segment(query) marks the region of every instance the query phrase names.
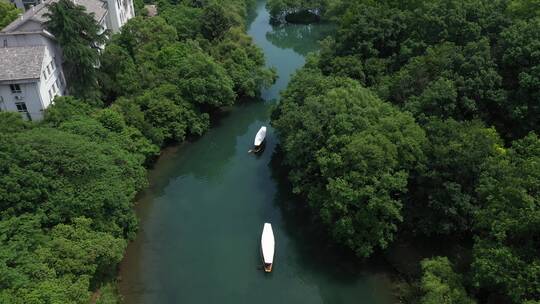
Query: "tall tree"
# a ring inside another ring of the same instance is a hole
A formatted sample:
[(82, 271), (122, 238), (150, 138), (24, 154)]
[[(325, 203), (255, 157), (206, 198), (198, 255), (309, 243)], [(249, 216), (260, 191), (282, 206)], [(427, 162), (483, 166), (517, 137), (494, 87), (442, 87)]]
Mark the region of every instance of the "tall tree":
[(443, 234), (450, 235), (470, 234), (473, 228), (474, 216), (482, 207), (476, 198), (476, 191), (484, 163), (489, 158), (504, 153), (503, 144), (495, 129), (486, 127), (479, 121), (459, 122), (452, 119), (445, 120), (433, 119), (424, 126), (429, 142), (425, 147), (426, 163), (422, 171), (411, 182), (409, 187), (411, 198), (406, 206), (408, 222), (413, 230), (429, 234), (439, 235)]
[(233, 25), (233, 21), (223, 6), (216, 2), (214, 2), (204, 8), (201, 18), (202, 19), (201, 28), (202, 33), (205, 38), (211, 40), (217, 40), (221, 39), (224, 35), (230, 28)]
[(360, 257), (369, 257), (376, 248), (385, 248), (393, 238), (399, 224), (402, 219), (400, 194), (405, 191), (408, 173), (422, 157), (422, 146), (425, 140), (424, 133), (411, 116), (384, 102), (353, 81), (342, 78), (325, 77), (315, 72), (305, 71), (296, 75), (273, 117), (273, 122), (281, 139), (286, 164), (291, 168), (289, 177), (296, 192), (304, 196), (337, 241), (350, 248)]
[(75, 96), (96, 100), (99, 95), (96, 67), (99, 65), (99, 57), (100, 49), (106, 41), (108, 33), (96, 21), (93, 13), (87, 13), (85, 7), (76, 4), (69, 0), (58, 0), (60, 1), (48, 4), (48, 11), (45, 15), (48, 19), (45, 23), (45, 27), (53, 34), (62, 48), (64, 59), (63, 67), (66, 74), (67, 82), (67, 86), (69, 93)]
[(469, 298), (462, 284), (463, 281), (460, 275), (454, 272), (451, 262), (445, 257), (435, 257), (435, 258), (423, 260), (421, 264), (423, 274), (421, 281), (421, 289), (423, 294), (420, 300), (419, 304), (473, 304), (476, 302), (470, 298)]
[(493, 158), (487, 163), (478, 188), (478, 192), (484, 207), (478, 212), (476, 221), (479, 234), (475, 242), (474, 251), (474, 260), (472, 265), (474, 282), (477, 286), (491, 294), (501, 294), (509, 297), (504, 303), (523, 303), (527, 300), (540, 300), (540, 187), (540, 140), (536, 134), (532, 133), (526, 137), (513, 143), (511, 148), (505, 153)]

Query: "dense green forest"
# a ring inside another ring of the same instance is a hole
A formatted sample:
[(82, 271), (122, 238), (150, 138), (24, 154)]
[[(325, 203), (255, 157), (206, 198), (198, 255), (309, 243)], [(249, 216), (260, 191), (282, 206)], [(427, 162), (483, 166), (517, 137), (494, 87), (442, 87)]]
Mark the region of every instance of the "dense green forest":
[[(80, 7), (67, 0), (60, 0), (50, 6), (46, 28), (55, 35), (64, 52), (69, 89), (73, 96), (57, 97), (53, 106), (47, 108), (43, 122), (24, 122), (17, 113), (0, 113), (0, 279), (0, 303), (88, 303), (93, 292), (100, 289), (100, 297), (93, 297), (99, 303), (115, 303), (113, 282), (116, 276), (116, 267), (122, 258), (127, 242), (135, 237), (137, 222), (133, 209), (135, 196), (146, 184), (146, 168), (159, 154), (160, 147), (202, 134), (209, 128), (211, 116), (222, 108), (232, 105), (243, 97), (252, 97), (275, 80), (275, 72), (264, 67), (264, 56), (245, 33), (245, 20), (250, 1), (238, 0), (216, 1), (160, 1), (158, 17), (137, 17), (129, 21), (119, 34), (101, 33), (93, 18)], [(106, 48), (101, 52), (98, 48), (106, 41)], [(1, 10), (0, 20), (5, 21)]]
[(349, 248), (362, 258), (387, 250), (396, 239), (404, 236), (463, 246), (470, 244), (465, 252), (444, 257), (428, 257), (418, 265), (420, 275), (408, 280), (410, 286), (401, 292), (402, 301), (409, 303), (540, 303), (540, 137), (540, 8), (538, 1), (528, 0), (336, 1), (269, 0), (268, 6), (275, 19), (307, 10), (338, 24), (337, 33), (321, 42), (321, 51), (309, 58), (305, 67), (294, 76), (273, 114), (273, 124), (278, 131), (285, 163), (290, 169), (289, 177), (295, 192), (302, 197), (335, 241)]

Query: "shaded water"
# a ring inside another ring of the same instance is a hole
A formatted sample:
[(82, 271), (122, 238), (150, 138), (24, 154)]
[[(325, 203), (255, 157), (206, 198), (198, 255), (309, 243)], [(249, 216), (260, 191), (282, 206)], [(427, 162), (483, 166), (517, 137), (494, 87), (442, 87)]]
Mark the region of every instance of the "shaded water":
[[(317, 41), (331, 30), (327, 25), (299, 25), (274, 28), (269, 25), (269, 16), (261, 0), (248, 30), (257, 45), (263, 49), (268, 63), (277, 69), (280, 78), (273, 87), (262, 92), (263, 101), (238, 106), (221, 119), (214, 128), (197, 141), (166, 150), (150, 174), (150, 186), (141, 197), (137, 210), (141, 220), (139, 236), (129, 247), (120, 272), (120, 291), (126, 303), (350, 303), (381, 304), (388, 303), (388, 289), (384, 275), (377, 275), (337, 254), (321, 242), (301, 217), (289, 209), (295, 204), (287, 187), (278, 182), (270, 166), (277, 139), (269, 123), (271, 107), (289, 81), (292, 73), (304, 64), (306, 54), (317, 49)], [(264, 222), (272, 222), (276, 239), (275, 270), (269, 274), (262, 272), (259, 249), (260, 235)], [(268, 126), (267, 145), (263, 155), (257, 156), (247, 153), (261, 124)]]

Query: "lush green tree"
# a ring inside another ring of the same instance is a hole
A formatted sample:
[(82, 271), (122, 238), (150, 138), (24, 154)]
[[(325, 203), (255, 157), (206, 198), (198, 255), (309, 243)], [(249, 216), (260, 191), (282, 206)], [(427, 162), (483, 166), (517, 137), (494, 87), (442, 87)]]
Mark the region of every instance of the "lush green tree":
[(372, 254), (375, 248), (386, 248), (396, 232), (398, 223), (402, 221), (400, 194), (405, 191), (408, 174), (422, 156), (422, 146), (425, 140), (424, 133), (411, 116), (400, 112), (392, 106), (381, 101), (367, 90), (360, 87), (351, 80), (327, 78), (321, 75), (312, 78), (310, 73), (302, 72), (293, 79), (272, 119), (281, 140), (287, 166), (291, 168), (289, 176), (295, 192), (306, 197), (310, 205), (319, 215), (337, 241), (353, 249), (358, 256), (366, 257)]
[(212, 57), (207, 54), (194, 42), (190, 41), (191, 42), (179, 43), (163, 48), (156, 56), (156, 64), (161, 70), (161, 78), (163, 82), (171, 83), (176, 85), (182, 97), (195, 104), (212, 108), (232, 105), (235, 100), (235, 95), (233, 89), (234, 84), (224, 68), (216, 62)]
[(132, 57), (136, 65), (141, 69), (146, 69), (143, 65), (147, 62), (151, 62), (157, 52), (164, 47), (169, 45), (175, 42), (177, 35), (175, 28), (168, 24), (164, 18), (158, 16), (150, 18), (135, 17), (129, 20), (122, 28), (120, 34), (113, 36), (112, 42), (107, 45), (118, 44)]
[(180, 141), (184, 139), (187, 134), (201, 135), (209, 128), (209, 118), (208, 114), (197, 111), (191, 103), (187, 102), (180, 96), (178, 96), (177, 88), (172, 85), (164, 85), (147, 92), (136, 100), (143, 110), (144, 114), (144, 119), (154, 128), (161, 138), (167, 140)]
[(504, 85), (510, 93), (509, 100), (505, 103), (506, 111), (505, 116), (507, 119), (504, 131), (514, 138), (522, 136), (533, 130), (537, 132), (540, 131), (540, 122), (538, 118), (540, 114), (540, 56), (537, 55), (540, 50), (540, 33), (536, 30), (540, 25), (540, 17), (534, 19), (525, 21), (520, 21), (508, 28), (501, 34), (502, 62), (502, 74), (504, 77)]
[(511, 303), (522, 303), (528, 300), (540, 301), (540, 259), (538, 253), (540, 246), (540, 194), (538, 190), (540, 183), (540, 140), (536, 134), (532, 133), (525, 138), (515, 141), (507, 152), (491, 159), (486, 165), (486, 169), (481, 178), (478, 192), (484, 206), (477, 214), (477, 227), (480, 231), (474, 245), (474, 260), (472, 265), (475, 285), (480, 288), (486, 290), (490, 293), (507, 295)]
[(54, 106), (47, 108), (45, 112), (45, 117), (44, 119), (45, 123), (54, 127), (58, 127), (62, 123), (68, 121), (77, 117), (84, 117), (89, 115), (95, 111), (93, 107), (81, 100), (70, 96), (61, 96), (55, 98), (55, 102)]
[(181, 4), (176, 6), (169, 6), (161, 12), (160, 16), (166, 20), (168, 24), (172, 25), (175, 28), (178, 35), (178, 39), (181, 40), (194, 39), (201, 35), (202, 31), (203, 10), (199, 8)]
[(63, 69), (67, 79), (67, 88), (70, 93), (78, 97), (94, 99), (99, 96), (96, 65), (97, 67), (99, 63), (99, 57), (100, 47), (105, 44), (108, 35), (108, 31), (104, 31), (94, 18), (93, 13), (87, 13), (84, 6), (77, 5), (73, 2), (68, 0), (60, 0), (57, 2), (47, 4), (48, 10), (44, 16), (49, 19), (44, 23), (47, 30), (52, 33), (62, 49), (64, 62), (63, 63)]
[(201, 19), (201, 32), (204, 37), (209, 40), (217, 40), (221, 39), (224, 35), (233, 25), (233, 21), (231, 17), (223, 6), (217, 2), (212, 1), (211, 4), (204, 7), (202, 12)]
[(494, 128), (486, 128), (480, 121), (458, 122), (452, 119), (444, 120), (432, 119), (424, 127), (429, 142), (424, 148), (426, 159), (425, 167), (415, 175), (409, 187), (410, 198), (406, 207), (408, 222), (412, 229), (428, 234), (467, 235), (473, 230), (474, 216), (483, 207), (476, 199), (476, 191), (484, 163), (490, 158), (505, 153), (502, 142)]
[(441, 44), (427, 50), (426, 55), (414, 58), (400, 70), (379, 86), (378, 90), (381, 96), (386, 97), (394, 103), (399, 104), (423, 120), (426, 116), (449, 117), (460, 120), (480, 117), (491, 123), (496, 120), (506, 94), (502, 88), (501, 77), (496, 70), (496, 66), (490, 55), (490, 47), (487, 40), (469, 43), (463, 48), (450, 43)]
[(513, 17), (520, 18), (534, 18), (540, 16), (540, 1), (536, 0), (511, 0), (508, 5), (508, 10)]
[(2, 29), (18, 17), (17, 16), (22, 12), (18, 9), (17, 9), (15, 5), (5, 0), (0, 0), (0, 29)]
[(437, 257), (421, 261), (422, 272), (421, 287), (423, 294), (419, 302), (422, 304), (473, 304), (477, 303), (468, 296), (463, 286), (463, 280), (460, 275), (454, 272), (453, 267), (447, 257)]
[(21, 115), (19, 113), (11, 112), (0, 112), (0, 128), (4, 133), (19, 132), (26, 129), (33, 127), (34, 126), (30, 123), (21, 119)]
[(101, 88), (107, 100), (112, 101), (121, 96), (128, 96), (140, 91), (140, 86), (141, 88), (137, 67), (133, 59), (125, 49), (114, 43), (107, 46), (102, 54), (100, 62), (101, 64), (99, 77)]
[[(145, 118), (145, 114), (136, 100), (129, 99), (123, 98), (119, 98), (110, 108), (122, 114), (127, 125), (134, 128), (138, 130), (148, 139), (155, 145), (160, 146), (162, 145), (165, 139), (163, 134), (158, 128), (154, 128), (150, 122)], [(143, 99), (142, 102), (138, 97), (138, 99), (144, 106), (146, 103), (143, 97), (139, 97)]]
[(35, 128), (26, 132), (5, 138), (0, 148), (2, 159), (0, 195), (0, 213), (11, 215), (41, 211), (46, 214), (44, 221), (51, 224), (59, 223), (78, 216), (93, 217), (95, 227), (104, 231), (110, 231), (119, 235), (132, 235), (137, 226), (131, 206), (131, 201), (137, 190), (145, 185), (145, 173), (140, 163), (141, 159), (133, 156), (114, 143), (95, 143), (83, 136), (48, 128)]
[(238, 96), (243, 96), (254, 97), (260, 93), (261, 88), (266, 88), (273, 84), (276, 78), (276, 74), (274, 70), (266, 68), (264, 64), (264, 55), (259, 48), (252, 44), (251, 38), (239, 31), (231, 31), (225, 38), (213, 47), (211, 53), (214, 58), (221, 63), (234, 83), (234, 90)]
[(120, 260), (126, 244), (124, 240), (102, 232), (95, 232), (91, 227), (91, 220), (83, 218), (75, 218), (71, 224), (60, 224), (54, 227), (49, 231), (42, 229), (40, 215), (25, 215), (18, 217), (13, 217), (0, 221), (0, 275), (0, 300), (4, 303), (37, 303), (41, 304), (52, 303), (88, 303), (90, 296), (89, 291), (91, 280), (99, 277), (112, 269)]

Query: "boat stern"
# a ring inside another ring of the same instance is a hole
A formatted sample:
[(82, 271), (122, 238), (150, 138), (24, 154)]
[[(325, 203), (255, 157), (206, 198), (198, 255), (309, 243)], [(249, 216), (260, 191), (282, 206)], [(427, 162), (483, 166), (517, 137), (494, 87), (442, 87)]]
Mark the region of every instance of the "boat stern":
[(271, 263), (265, 263), (264, 265), (264, 269), (266, 273), (268, 273), (272, 272), (272, 268), (273, 264)]

